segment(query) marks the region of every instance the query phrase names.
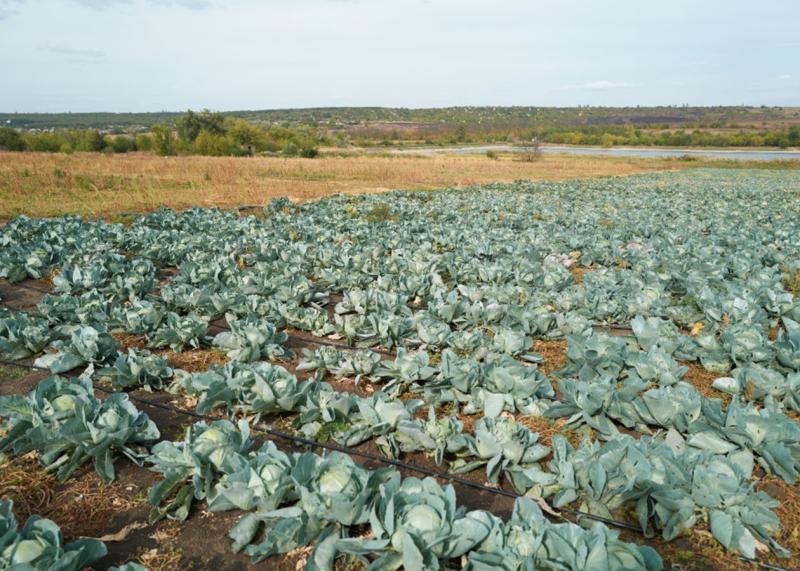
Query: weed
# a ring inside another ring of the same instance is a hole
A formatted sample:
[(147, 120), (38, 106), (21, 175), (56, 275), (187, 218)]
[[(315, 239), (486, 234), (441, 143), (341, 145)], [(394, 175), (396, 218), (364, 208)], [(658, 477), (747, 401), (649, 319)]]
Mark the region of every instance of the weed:
[(784, 286), (787, 291), (791, 293), (796, 297), (800, 297), (800, 269), (792, 271), (786, 270), (784, 277)]
[(369, 222), (372, 223), (397, 220), (399, 218), (391, 212), (391, 208), (386, 203), (380, 202), (373, 206), (371, 210), (365, 215), (365, 219)]

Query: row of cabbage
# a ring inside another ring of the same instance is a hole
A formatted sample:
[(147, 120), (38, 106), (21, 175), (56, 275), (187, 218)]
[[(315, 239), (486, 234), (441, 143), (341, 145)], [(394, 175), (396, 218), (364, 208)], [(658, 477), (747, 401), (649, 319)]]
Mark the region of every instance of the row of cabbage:
[[(461, 357), (450, 348), (443, 350), (439, 366), (430, 366), (427, 352), (407, 353), (401, 349), (395, 362), (379, 368), (377, 354), (368, 352), (345, 354), (329, 346), (306, 356), (299, 369), (390, 380), (386, 392), (394, 397), (400, 389), (422, 391), (426, 401), (437, 405), (456, 403), (467, 414), (483, 411), (492, 418), (504, 410), (555, 417), (572, 415), (573, 422), (586, 422), (607, 438), (618, 432), (614, 420), (630, 428), (662, 427), (675, 429), (690, 437), (693, 444), (722, 454), (741, 448), (756, 452), (763, 466), (793, 483), (800, 460), (798, 426), (782, 413), (783, 408), (800, 409), (800, 353), (795, 346), (800, 340), (800, 326), (785, 318), (787, 334), (782, 331), (775, 345), (779, 361), (788, 374), (748, 361), (749, 365), (735, 369), (733, 376), (717, 379), (715, 386), (753, 401), (764, 401), (765, 406), (757, 410), (752, 402), (742, 406), (737, 398), (723, 411), (720, 402), (703, 397), (693, 386), (679, 381), (686, 370), (673, 357), (692, 358), (698, 342), (678, 332), (671, 322), (637, 317), (632, 321), (633, 341), (597, 334), (570, 338), (568, 353), (570, 364), (562, 373), (560, 402), (553, 402), (554, 392), (547, 378), (532, 367), (527, 367), (505, 354), (483, 348), (480, 357)], [(59, 351), (40, 358), (37, 363), (59, 373), (87, 362), (101, 362), (117, 355), (114, 366), (103, 370), (117, 389), (135, 384), (159, 385), (171, 372), (164, 360), (145, 353), (117, 354), (114, 339), (88, 326), (73, 328), (69, 342), (55, 341)], [(232, 331), (218, 334), (213, 343), (227, 348), (234, 361), (254, 361), (263, 357), (287, 356), (288, 352), (280, 343), (286, 340), (286, 333), (278, 333), (272, 325), (251, 315), (243, 321), (232, 320)], [(18, 357), (27, 352), (24, 332), (35, 331), (34, 339), (47, 339), (44, 322), (34, 325), (23, 315), (12, 315), (4, 320), (5, 343), (18, 342), (9, 352)], [(233, 410), (253, 408), (252, 394), (234, 395), (241, 402), (227, 404)], [(759, 425), (770, 426), (770, 430), (752, 428)], [(262, 412), (257, 401), (255, 413)], [(349, 409), (340, 413), (347, 419)]]
[[(234, 551), (245, 549), (254, 561), (314, 544), (306, 569), (332, 569), (336, 557), (346, 553), (371, 558), (376, 569), (438, 569), (446, 560), (467, 557), (469, 569), (487, 569), (500, 564), (508, 570), (555, 567), (574, 569), (661, 569), (661, 560), (652, 549), (624, 543), (600, 523), (587, 531), (573, 524), (550, 524), (533, 500), (520, 499), (507, 523), (482, 510), (468, 512), (457, 506), (453, 487), (442, 487), (433, 479), (402, 478), (395, 469), (369, 471), (355, 464), (348, 456), (336, 453), (323, 457), (310, 453), (285, 454), (269, 442), (254, 450), (247, 421), (235, 426), (227, 421), (192, 424), (182, 440), (156, 443), (146, 461), (165, 477), (150, 490), (150, 501), (155, 505), (153, 519), (167, 516), (179, 519), (187, 518), (193, 498), (205, 500), (210, 511), (241, 510), (249, 512), (230, 530)], [(19, 455), (35, 449), (49, 470), (56, 470), (63, 480), (90, 457), (103, 480), (114, 479), (113, 454), (118, 451), (141, 465), (146, 456), (135, 448), (160, 436), (146, 415), (138, 412), (123, 394), (117, 393), (102, 402), (94, 397), (89, 378), (73, 379), (51, 377), (41, 382), (30, 396), (0, 397), (0, 416), (9, 418), (8, 433), (0, 442), (0, 451), (10, 450)], [(88, 539), (64, 545), (55, 523), (33, 517), (19, 533), (8, 502), (0, 505), (0, 562), (32, 569), (80, 569), (105, 555), (105, 548), (100, 541)], [(371, 534), (350, 536), (350, 529), (369, 524)]]
[[(779, 522), (772, 510), (778, 504), (764, 493), (755, 491), (750, 481), (756, 457), (768, 470), (781, 445), (786, 453), (786, 442), (769, 442), (764, 448), (732, 445), (722, 451), (707, 445), (705, 431), (686, 440), (671, 426), (666, 441), (613, 434), (603, 446), (585, 441), (575, 450), (561, 435), (553, 438), (553, 457), (546, 470), (539, 464), (552, 450), (538, 443), (538, 435), (511, 418), (486, 416), (475, 424), (474, 434), (463, 433), (463, 425), (452, 416), (437, 418), (431, 407), (427, 420), (416, 416), (421, 400), (398, 401), (382, 391), (366, 398), (335, 391), (328, 383), (312, 380), (301, 383), (284, 369), (267, 363), (245, 364), (233, 363), (203, 373), (177, 375), (188, 392), (197, 396), (200, 414), (222, 405), (233, 416), (244, 414), (257, 417), (277, 412), (298, 412), (295, 423), (301, 432), (318, 439), (324, 434), (352, 447), (372, 437), (389, 454), (418, 451), (432, 453), (440, 464), (446, 454), (457, 457), (450, 465), (452, 472), (466, 472), (485, 466), (488, 480), (497, 483), (502, 474), (518, 492), (537, 497), (552, 497), (557, 508), (580, 500), (580, 508), (608, 518), (620, 506), (635, 505), (642, 530), (658, 529), (667, 540), (709, 518), (713, 534), (728, 547), (754, 557), (757, 541), (769, 544), (777, 553), (787, 554), (772, 538), (779, 531)], [(157, 430), (119, 393), (100, 403), (91, 393), (91, 367), (81, 382), (68, 382), (56, 377), (41, 383), (30, 397), (5, 397), (0, 404), (0, 415), (12, 418), (9, 434), (0, 445), (0, 450), (12, 447), (17, 454), (36, 449), (42, 451), (42, 461), (65, 477), (92, 454), (99, 473), (106, 479), (114, 478), (111, 451), (116, 449), (140, 463), (143, 456), (134, 452), (131, 444), (158, 438)], [(161, 371), (154, 378), (163, 383), (171, 374), (159, 357), (133, 351), (118, 358), (116, 366), (98, 371), (100, 376), (119, 374), (125, 386), (134, 379), (124, 373), (132, 369)], [(382, 370), (387, 374), (403, 369), (415, 356), (401, 355)], [(186, 516), (192, 495), (184, 490), (176, 507)], [(441, 371), (416, 361), (416, 371), (429, 378)], [(715, 435), (720, 441), (731, 432), (719, 426)], [(315, 367), (314, 354), (308, 353), (304, 366)], [(762, 420), (754, 411), (746, 426)], [(562, 405), (550, 401), (551, 410)]]

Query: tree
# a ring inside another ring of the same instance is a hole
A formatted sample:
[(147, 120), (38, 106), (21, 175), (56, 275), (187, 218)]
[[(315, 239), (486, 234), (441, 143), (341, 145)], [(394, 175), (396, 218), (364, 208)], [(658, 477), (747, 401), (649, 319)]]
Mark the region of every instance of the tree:
[(162, 156), (169, 156), (175, 154), (175, 142), (172, 129), (163, 125), (156, 124), (151, 127), (152, 148), (155, 153)]
[(243, 120), (237, 120), (229, 130), (228, 135), (232, 141), (247, 151), (248, 154), (253, 155), (258, 151), (264, 150), (266, 143), (266, 135), (259, 127)]
[(176, 127), (180, 138), (187, 143), (194, 143), (201, 131), (205, 131), (213, 135), (224, 135), (226, 131), (224, 124), (224, 117), (221, 113), (213, 112), (207, 109), (198, 113), (188, 110), (176, 123)]
[(524, 147), (519, 154), (519, 160), (526, 162), (533, 162), (541, 158), (542, 153), (541, 146), (541, 141), (538, 137), (531, 138), (531, 144)]

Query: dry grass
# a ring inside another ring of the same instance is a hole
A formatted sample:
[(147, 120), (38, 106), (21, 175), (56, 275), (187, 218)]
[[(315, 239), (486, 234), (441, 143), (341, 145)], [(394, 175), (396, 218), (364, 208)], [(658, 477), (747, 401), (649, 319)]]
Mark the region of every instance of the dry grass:
[[(375, 391), (375, 387), (367, 380), (362, 380), (357, 384), (354, 378), (336, 378), (326, 380), (336, 392), (347, 392), (358, 396), (364, 398), (371, 396)], [(417, 397), (409, 394), (405, 400)], [(424, 416), (427, 418), (427, 408)]]
[[(711, 570), (738, 571), (750, 571), (757, 568), (751, 564), (739, 559), (736, 554), (729, 552), (706, 530), (695, 528), (695, 530), (668, 542), (658, 537), (648, 539), (645, 543), (656, 549), (665, 561), (671, 565), (670, 569), (681, 571), (707, 571)], [(628, 535), (624, 539), (631, 541), (643, 542), (640, 535)]]
[(262, 204), (275, 197), (283, 196), (302, 201), (336, 193), (380, 192), (392, 189), (426, 189), (519, 179), (550, 180), (631, 174), (678, 168), (682, 165), (658, 159), (549, 155), (534, 163), (489, 159), (483, 156), (378, 156), (324, 157), (312, 160), (291, 158), (182, 157), (158, 157), (148, 154), (109, 155), (84, 153), (70, 155), (35, 153), (0, 153), (0, 220), (18, 215), (47, 216), (75, 213), (90, 216), (105, 216), (128, 211), (149, 211), (161, 206), (180, 208), (203, 206), (231, 207), (246, 204)]
[(25, 377), (30, 374), (30, 370), (26, 368), (14, 366), (11, 366), (0, 364), (0, 380), (7, 381), (11, 381), (21, 379)]
[(534, 340), (533, 350), (544, 358), (544, 362), (538, 366), (542, 372), (549, 377), (552, 377), (555, 372), (561, 369), (566, 365), (567, 359), (566, 353), (567, 347), (567, 340)]
[(595, 268), (580, 266), (576, 264), (570, 267), (569, 270), (578, 285), (581, 285), (583, 282), (584, 275), (595, 270)]
[(800, 297), (800, 269), (791, 272), (787, 271), (784, 276), (784, 286), (787, 291), (791, 293), (796, 297)]
[(158, 548), (145, 549), (140, 552), (134, 560), (140, 563), (150, 571), (171, 571), (178, 568), (183, 556), (182, 550), (171, 546), (162, 546)]
[[(212, 365), (224, 365), (228, 360), (224, 352), (217, 349), (192, 349), (181, 352), (177, 352), (167, 349), (154, 351), (166, 359), (171, 367), (178, 368), (191, 372), (204, 372)], [(147, 341), (144, 336), (131, 334), (123, 332), (112, 332), (111, 336), (120, 343), (123, 352), (129, 349), (147, 349)]]
[(51, 519), (58, 523), (67, 541), (80, 537), (97, 537), (105, 531), (114, 514), (137, 505), (131, 498), (130, 490), (126, 491), (119, 481), (105, 486), (91, 467), (62, 484), (39, 464), (34, 454), (29, 454), (10, 461), (0, 467), (0, 488), (4, 499), (14, 500), (14, 512), (19, 521), (24, 523), (32, 514)]
[(781, 523), (781, 533), (775, 538), (779, 543), (788, 549), (796, 556), (800, 553), (800, 484), (790, 485), (777, 476), (768, 476), (758, 484), (758, 489), (764, 491), (779, 501), (780, 505), (775, 510)]
[(693, 385), (699, 393), (707, 398), (717, 399), (721, 399), (726, 406), (731, 399), (730, 395), (717, 390), (712, 387), (712, 383), (722, 375), (707, 370), (698, 362), (684, 361), (680, 364), (687, 366), (688, 370), (683, 380)]
[(587, 427), (579, 427), (575, 429), (570, 428), (566, 428), (567, 419), (563, 418), (552, 420), (545, 417), (538, 417), (522, 415), (516, 415), (515, 420), (539, 435), (539, 442), (545, 446), (552, 447), (552, 440), (555, 435), (559, 435), (563, 437), (575, 447), (578, 447), (584, 439), (588, 438), (590, 441), (594, 441), (596, 436), (593, 430)]
[(138, 349), (142, 349), (146, 348), (146, 344), (147, 342), (144, 336), (131, 334), (123, 332), (112, 332), (111, 336), (121, 344), (121, 351), (126, 351), (131, 348)]
[(216, 349), (194, 349), (182, 352), (166, 351), (161, 354), (168, 361), (170, 366), (194, 373), (207, 371), (211, 365), (223, 365), (228, 362), (227, 356), (223, 352)]

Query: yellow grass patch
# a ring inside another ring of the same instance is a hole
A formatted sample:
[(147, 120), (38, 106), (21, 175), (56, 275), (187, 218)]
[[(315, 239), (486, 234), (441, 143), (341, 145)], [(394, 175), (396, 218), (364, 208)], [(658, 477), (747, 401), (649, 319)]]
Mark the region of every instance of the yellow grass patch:
[(102, 535), (114, 514), (132, 507), (137, 504), (118, 481), (105, 486), (90, 466), (85, 472), (79, 471), (74, 477), (60, 484), (51, 473), (45, 471), (38, 461), (35, 454), (29, 454), (0, 465), (0, 488), (4, 499), (14, 500), (14, 512), (21, 524), (34, 514), (53, 520), (60, 526), (67, 542), (81, 536), (92, 537)]
[(582, 284), (584, 276), (588, 273), (594, 271), (594, 268), (580, 266), (576, 264), (569, 268), (569, 270), (578, 285)]
[(722, 375), (706, 370), (699, 362), (687, 361), (682, 361), (681, 364), (687, 366), (688, 370), (683, 379), (694, 386), (700, 394), (708, 398), (721, 399), (725, 405), (731, 400), (731, 396), (713, 388), (712, 383)]
[(800, 553), (800, 484), (790, 485), (777, 476), (768, 476), (759, 482), (758, 489), (764, 491), (779, 501), (780, 505), (775, 510), (781, 522), (781, 533), (775, 538), (779, 543), (791, 551), (795, 556)]
[(131, 348), (138, 349), (144, 349), (146, 346), (146, 340), (143, 336), (131, 334), (123, 332), (112, 332), (110, 335), (122, 345), (121, 351), (126, 351)]
[(546, 375), (550, 377), (557, 371), (561, 369), (566, 365), (567, 359), (566, 353), (567, 347), (567, 340), (534, 340), (533, 350), (544, 358), (544, 362), (539, 365), (539, 369)]
[(193, 349), (181, 352), (166, 351), (161, 354), (168, 362), (171, 367), (182, 369), (189, 372), (206, 372), (211, 365), (223, 365), (228, 362), (227, 356), (222, 352), (216, 349)]
[(532, 163), (507, 160), (492, 160), (484, 156), (334, 156), (309, 159), (268, 157), (260, 158), (186, 156), (176, 157), (159, 157), (149, 154), (106, 155), (93, 153), (57, 154), (35, 153), (0, 153), (0, 220), (18, 215), (53, 216), (68, 213), (112, 218), (115, 213), (148, 211), (164, 206), (181, 209), (193, 206), (212, 207), (233, 207), (245, 204), (263, 204), (276, 197), (287, 196), (294, 200), (305, 201), (336, 193), (371, 193), (397, 189), (427, 189), (523, 179), (552, 180), (634, 174), (674, 168), (680, 165), (653, 159), (549, 155)]
[(182, 550), (171, 546), (163, 546), (159, 548), (144, 549), (136, 558), (136, 561), (140, 563), (150, 571), (170, 571), (178, 568), (183, 556)]

